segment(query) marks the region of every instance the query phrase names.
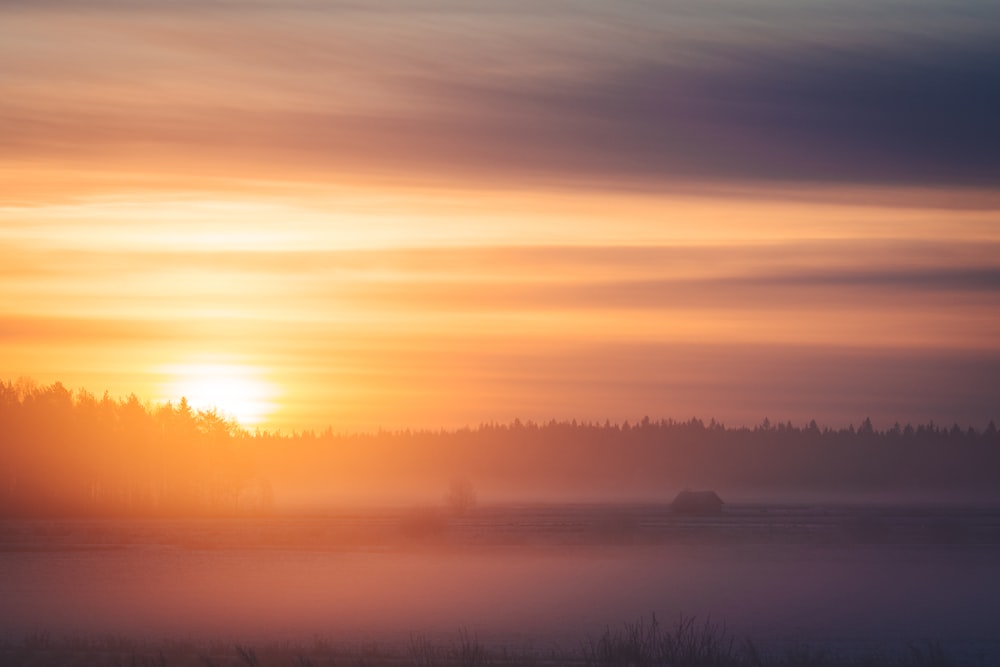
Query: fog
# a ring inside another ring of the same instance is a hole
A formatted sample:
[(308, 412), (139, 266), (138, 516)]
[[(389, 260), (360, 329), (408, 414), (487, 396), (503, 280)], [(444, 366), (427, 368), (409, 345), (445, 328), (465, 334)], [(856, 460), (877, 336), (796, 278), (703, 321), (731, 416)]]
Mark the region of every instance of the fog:
[(687, 517), (673, 514), (667, 505), (535, 505), (474, 507), (461, 516), (430, 508), (333, 512), (323, 516), (258, 519), (4, 521), (0, 526), (0, 627), (7, 641), (42, 632), (57, 636), (179, 638), (206, 641), (298, 641), (377, 642), (401, 646), (415, 635), (448, 642), (467, 630), (489, 645), (576, 648), (605, 629), (655, 613), (662, 623), (672, 623), (683, 615), (724, 622), (735, 635), (776, 647), (800, 642), (852, 651), (882, 650), (939, 642), (962, 653), (1000, 655), (1000, 623), (990, 611), (1000, 592), (994, 566), (1000, 553), (1000, 512), (987, 508), (907, 508), (736, 504), (713, 516)]

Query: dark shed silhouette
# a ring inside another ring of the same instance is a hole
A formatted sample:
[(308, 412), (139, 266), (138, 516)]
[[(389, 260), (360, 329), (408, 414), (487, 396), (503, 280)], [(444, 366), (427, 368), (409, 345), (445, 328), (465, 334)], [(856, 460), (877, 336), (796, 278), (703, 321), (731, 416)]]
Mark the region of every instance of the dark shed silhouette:
[(719, 496), (713, 491), (694, 491), (684, 490), (677, 495), (671, 505), (672, 511), (679, 514), (720, 514), (722, 510), (723, 502)]

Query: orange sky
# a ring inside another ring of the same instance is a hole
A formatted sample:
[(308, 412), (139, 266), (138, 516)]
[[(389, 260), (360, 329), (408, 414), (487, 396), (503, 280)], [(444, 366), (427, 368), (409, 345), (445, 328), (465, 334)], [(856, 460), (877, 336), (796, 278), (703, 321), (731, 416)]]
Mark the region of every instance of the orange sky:
[[(153, 401), (188, 397), (265, 428), (451, 427), (498, 419), (712, 417), (734, 424), (771, 419), (824, 422), (933, 420), (981, 425), (1000, 414), (1000, 194), (990, 182), (997, 161), (964, 134), (926, 135), (895, 98), (864, 97), (834, 122), (803, 103), (795, 118), (783, 116), (797, 101), (795, 48), (824, 59), (809, 66), (842, 69), (841, 86), (864, 88), (881, 70), (849, 68), (826, 47), (862, 48), (885, 28), (847, 12), (869, 32), (851, 32), (834, 19), (775, 3), (789, 18), (767, 29), (751, 16), (718, 18), (692, 4), (676, 41), (662, 43), (680, 25), (678, 16), (647, 16), (639, 5), (544, 12), (517, 3), (486, 18), (464, 3), (408, 4), (380, 11), (348, 6), (258, 4), (239, 14), (227, 5), (137, 5), (9, 2), (0, 7), (0, 368), (8, 380), (23, 376)], [(893, 49), (934, 75), (918, 39), (935, 23), (931, 14), (911, 19)], [(955, 21), (943, 33), (957, 44), (989, 36), (987, 27)], [(729, 75), (758, 82), (744, 97), (717, 98)], [(812, 25), (812, 42), (776, 47), (800, 25)], [(953, 61), (973, 72), (993, 52)], [(936, 128), (952, 107), (929, 106)], [(939, 94), (902, 86), (900, 95)]]

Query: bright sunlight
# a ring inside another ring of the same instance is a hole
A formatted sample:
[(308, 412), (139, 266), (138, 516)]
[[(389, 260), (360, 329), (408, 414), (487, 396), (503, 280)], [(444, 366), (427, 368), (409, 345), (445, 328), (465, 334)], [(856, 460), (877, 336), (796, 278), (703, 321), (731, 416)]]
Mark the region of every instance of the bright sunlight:
[(225, 363), (192, 363), (165, 367), (164, 372), (168, 377), (165, 387), (164, 400), (179, 401), (183, 396), (194, 409), (215, 409), (228, 418), (236, 419), (243, 427), (255, 426), (262, 423), (275, 407), (273, 400), (277, 393), (276, 387), (261, 378), (260, 370), (250, 366)]

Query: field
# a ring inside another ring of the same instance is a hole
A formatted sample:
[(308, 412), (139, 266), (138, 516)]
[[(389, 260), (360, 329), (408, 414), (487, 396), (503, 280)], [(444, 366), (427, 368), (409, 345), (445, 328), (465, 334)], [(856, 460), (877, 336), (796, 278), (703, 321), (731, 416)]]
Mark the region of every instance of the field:
[(1000, 659), (1000, 622), (992, 612), (1000, 590), (994, 567), (1000, 555), (1000, 510), (989, 507), (951, 507), (731, 504), (718, 516), (681, 517), (662, 504), (622, 505), (486, 505), (457, 516), (435, 507), (346, 510), (309, 516), (215, 519), (5, 521), (0, 524), (0, 622), (5, 664), (211, 665), (455, 665), (556, 664), (601, 666), (688, 665), (996, 664)]

